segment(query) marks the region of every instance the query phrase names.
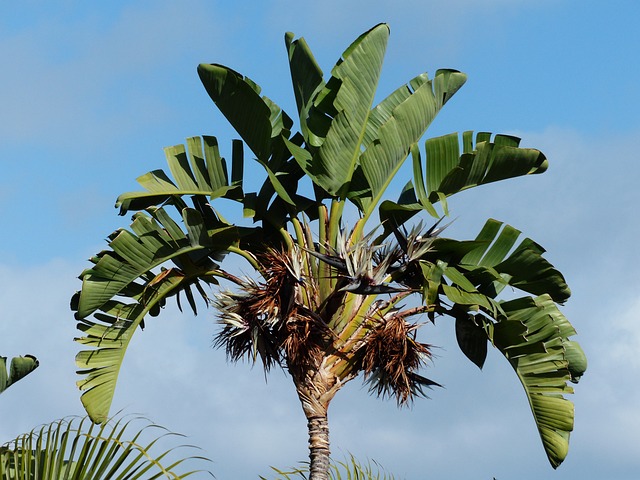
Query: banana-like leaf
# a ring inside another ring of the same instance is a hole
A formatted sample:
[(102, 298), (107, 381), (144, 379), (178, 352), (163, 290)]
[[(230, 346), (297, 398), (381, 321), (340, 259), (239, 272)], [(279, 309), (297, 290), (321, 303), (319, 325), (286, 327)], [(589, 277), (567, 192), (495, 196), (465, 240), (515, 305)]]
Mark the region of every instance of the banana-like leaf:
[(508, 225), (490, 218), (476, 238), (476, 242), (482, 246), (468, 253), (461, 261), (461, 265), (467, 265), (469, 272), (465, 275), (483, 293), (494, 297), (508, 285), (535, 295), (549, 294), (555, 302), (563, 303), (570, 297), (571, 292), (562, 274), (549, 262), (542, 256), (545, 251), (541, 246), (526, 237), (517, 247), (513, 248), (520, 235), (520, 231)]
[(12, 358), (8, 373), (6, 363), (7, 357), (0, 356), (0, 393), (4, 392), (7, 388), (26, 376), (38, 367), (39, 361), (32, 355), (26, 355)]
[(284, 135), (287, 139), (292, 123), (291, 119), (274, 103), (266, 97), (260, 97), (260, 87), (248, 78), (227, 67), (216, 64), (199, 64), (198, 73), (203, 84), (210, 97), (260, 161), (268, 162), (272, 151), (272, 139)]
[(481, 316), (468, 313), (472, 311), (481, 311), (497, 322), (507, 318), (502, 306), (495, 298), (507, 285), (535, 295), (549, 295), (555, 302), (563, 302), (569, 297), (570, 291), (561, 273), (542, 257), (544, 249), (529, 239), (524, 240), (513, 250), (521, 231), (490, 218), (474, 241), (462, 242), (450, 239), (436, 238), (420, 262), (425, 281), (423, 296), (427, 305), (438, 304), (440, 293), (454, 306), (446, 312), (456, 318), (456, 336), (462, 352), (481, 369), (486, 357), (486, 339), (481, 336), (482, 323), (478, 320)]
[[(447, 290), (446, 294), (458, 296), (463, 292), (467, 292), (465, 305), (483, 305), (472, 298), (476, 294), (492, 299), (496, 298), (505, 287), (510, 286), (535, 295), (549, 294), (555, 302), (562, 303), (568, 299), (571, 292), (562, 274), (547, 260), (542, 256), (545, 250), (530, 239), (526, 238), (515, 247), (521, 232), (515, 228), (493, 219), (489, 219), (473, 242), (461, 242), (451, 239), (434, 239), (431, 250), (425, 254), (424, 260), (438, 259), (448, 264), (444, 274), (456, 288)], [(450, 300), (457, 304), (459, 299), (452, 296)]]
[[(482, 294), (470, 294), (460, 289), (452, 296), (450, 287), (444, 286), (443, 291), (451, 301), (457, 302), (452, 312), (456, 319), (456, 335), (460, 348), (469, 359), (482, 369), (486, 355), (487, 340), (491, 341), (509, 361), (520, 379), (525, 391), (549, 461), (554, 468), (560, 465), (568, 453), (569, 434), (573, 430), (574, 416), (573, 404), (562, 395), (574, 392), (567, 382), (577, 382), (587, 368), (586, 357), (577, 343), (569, 340), (576, 332), (548, 294), (536, 297), (525, 297), (499, 304), (501, 315), (491, 315), (496, 321), (491, 321), (484, 315), (471, 315), (459, 307), (475, 303), (485, 312), (490, 311), (480, 300)], [(445, 269), (445, 276), (451, 272)]]
[[(457, 133), (429, 139), (425, 142), (426, 158), (426, 191), (424, 187), (424, 179), (415, 175), (414, 182), (422, 185), (416, 189), (419, 194), (425, 191), (428, 197), (418, 199), (433, 202), (441, 201), (445, 197), (476, 186), (519, 176), (542, 173), (548, 168), (548, 160), (539, 150), (519, 147), (520, 138), (504, 135), (496, 135), (491, 142), (491, 133), (481, 132), (476, 135), (475, 146), (473, 144), (473, 132), (468, 131), (463, 133), (461, 140)], [(422, 169), (414, 164), (414, 172), (422, 172)], [(414, 162), (421, 162), (419, 155)], [(460, 143), (462, 140), (462, 153)]]
[(154, 268), (164, 264), (169, 261), (179, 262), (198, 271), (212, 270), (213, 258), (226, 252), (229, 246), (237, 243), (237, 230), (229, 225), (209, 230), (203, 217), (197, 210), (184, 208), (183, 217), (188, 233), (184, 233), (180, 227), (163, 208), (150, 208), (146, 213), (140, 212), (134, 215), (131, 227), (132, 231), (121, 229), (110, 235), (109, 250), (105, 250), (92, 259), (94, 266), (84, 271), (80, 277), (83, 281), (82, 292), (78, 299), (77, 318), (84, 318), (94, 312), (137, 279), (146, 275)]
[(568, 454), (569, 436), (574, 424), (574, 406), (562, 395), (573, 393), (573, 389), (566, 384), (570, 381), (576, 382), (586, 369), (586, 358), (575, 342), (569, 341), (568, 337), (576, 334), (575, 330), (559, 310), (549, 295), (543, 295), (535, 298), (527, 297), (502, 303), (502, 307), (507, 315), (507, 319), (500, 321), (488, 329), (489, 337), (497, 348), (504, 354), (516, 372), (523, 386), (539, 431), (545, 451), (552, 466), (556, 469)]
[(314, 97), (314, 106), (318, 109), (322, 107), (322, 113), (331, 118), (330, 126), (322, 143), (313, 158), (313, 162), (299, 162), (313, 182), (333, 196), (345, 196), (359, 157), (381, 70), (389, 33), (389, 26), (381, 24), (361, 35), (343, 54), (341, 59), (332, 70), (332, 77), (322, 90)]
[[(425, 256), (422, 266), (426, 281), (424, 298), (427, 303), (438, 303), (437, 294), (443, 294), (453, 305), (447, 312), (456, 319), (456, 334), (460, 348), (467, 357), (481, 368), (486, 357), (486, 341), (491, 341), (508, 359), (518, 375), (525, 389), (548, 459), (555, 469), (567, 455), (569, 433), (573, 427), (573, 405), (562, 394), (573, 392), (566, 382), (577, 382), (586, 368), (586, 358), (578, 344), (569, 340), (576, 332), (555, 304), (567, 299), (570, 293), (562, 275), (542, 256), (543, 248), (527, 238), (514, 248), (520, 235), (519, 230), (490, 218), (472, 244), (456, 246), (456, 241), (448, 239), (437, 239)], [(495, 297), (507, 284), (536, 295), (498, 303)], [(436, 265), (428, 262), (431, 255), (441, 259)], [(483, 312), (474, 315), (473, 310)]]
[(294, 93), (296, 100), (300, 122), (301, 131), (306, 144), (320, 146), (325, 136), (318, 138), (308, 124), (313, 124), (313, 118), (309, 122), (310, 111), (313, 106), (313, 98), (325, 85), (323, 78), (323, 73), (312, 54), (310, 49), (303, 37), (293, 41), (293, 34), (289, 31), (285, 36), (285, 43), (287, 48)]
[(418, 90), (424, 85), (432, 85), (426, 72), (413, 78), (409, 83), (398, 88), (377, 105), (372, 111), (368, 121), (366, 127), (363, 145), (367, 147), (378, 138), (378, 131), (387, 121), (393, 117), (395, 109), (408, 99)]
[(164, 450), (158, 445), (158, 441), (168, 436), (180, 436), (139, 417), (112, 419), (100, 426), (94, 424), (87, 418), (70, 417), (39, 427), (0, 446), (0, 480), (29, 480), (33, 479), (52, 480), (116, 479), (122, 480), (170, 478), (183, 479), (196, 473), (214, 475), (205, 469), (184, 470), (210, 460), (198, 455), (184, 456), (176, 454), (176, 449), (185, 447), (195, 451), (194, 446), (180, 445)]
[(126, 304), (116, 301), (107, 302), (103, 307), (101, 312), (96, 313), (93, 319), (87, 318), (79, 319), (78, 328), (85, 336), (74, 339), (86, 347), (91, 347), (91, 350), (81, 350), (76, 356), (76, 364), (79, 369), (77, 373), (86, 377), (76, 383), (82, 392), (81, 400), (88, 414), (95, 423), (102, 423), (107, 419), (115, 391), (118, 375), (131, 339), (136, 329), (153, 308), (158, 306), (169, 296), (177, 293), (180, 288), (186, 286), (188, 281), (178, 270), (167, 270), (156, 277), (158, 281), (147, 288), (140, 303)]
[(367, 201), (366, 214), (371, 214), (370, 207), (377, 205), (382, 194), (406, 158), (411, 148), (422, 136), (444, 104), (466, 81), (466, 75), (452, 70), (438, 70), (434, 82), (428, 81), (426, 74), (416, 77), (408, 84), (397, 90), (379, 104), (370, 115), (365, 134), (365, 143), (366, 149), (361, 156), (360, 163), (369, 187), (371, 202)]
[[(96, 265), (82, 273), (82, 290), (73, 299), (72, 306), (80, 323), (78, 327), (86, 336), (75, 340), (92, 349), (81, 351), (75, 358), (81, 373), (87, 377), (77, 383), (83, 392), (82, 401), (92, 419), (98, 423), (107, 418), (120, 368), (131, 338), (137, 327), (142, 326), (146, 314), (156, 314), (168, 297), (183, 292), (195, 310), (191, 286), (195, 287), (204, 296), (200, 282), (216, 283), (215, 277), (217, 265), (214, 261), (238, 242), (238, 231), (233, 226), (208, 230), (206, 220), (198, 210), (185, 208), (182, 213), (186, 234), (163, 208), (148, 209), (150, 215), (140, 212), (135, 215), (130, 231), (120, 230), (113, 235), (109, 244), (111, 250), (104, 251), (93, 260)], [(156, 274), (153, 270), (168, 263), (175, 265)], [(94, 319), (88, 318), (95, 312)]]
[(120, 207), (120, 215), (132, 210), (142, 210), (151, 206), (159, 205), (171, 198), (186, 195), (201, 195), (213, 199), (224, 196), (235, 197), (229, 193), (237, 189), (241, 189), (242, 183), (242, 173), (235, 172), (238, 168), (238, 160), (234, 157), (234, 168), (233, 181), (229, 184), (226, 162), (219, 154), (217, 138), (209, 136), (187, 138), (187, 150), (183, 144), (165, 148), (165, 154), (173, 180), (162, 170), (153, 171), (141, 176), (136, 180), (147, 192), (131, 192), (120, 195), (117, 200), (116, 207)]
[(293, 207), (296, 207), (296, 203), (292, 199), (287, 190), (278, 178), (277, 174), (271, 170), (267, 164), (258, 160), (258, 161), (265, 169), (268, 175), (270, 181), (273, 188), (280, 198)]

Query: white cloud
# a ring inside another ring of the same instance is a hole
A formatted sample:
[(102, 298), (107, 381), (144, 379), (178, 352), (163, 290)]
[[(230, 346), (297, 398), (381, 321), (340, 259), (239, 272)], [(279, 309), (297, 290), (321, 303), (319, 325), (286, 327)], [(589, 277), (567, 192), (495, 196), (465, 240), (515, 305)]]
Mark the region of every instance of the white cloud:
[(640, 285), (631, 285), (627, 288), (631, 296), (624, 305), (623, 312), (619, 307), (608, 310), (611, 321), (609, 330), (609, 345), (601, 345), (600, 355), (605, 356), (607, 366), (613, 370), (624, 371), (630, 374), (636, 371), (640, 375), (640, 341), (640, 292)]

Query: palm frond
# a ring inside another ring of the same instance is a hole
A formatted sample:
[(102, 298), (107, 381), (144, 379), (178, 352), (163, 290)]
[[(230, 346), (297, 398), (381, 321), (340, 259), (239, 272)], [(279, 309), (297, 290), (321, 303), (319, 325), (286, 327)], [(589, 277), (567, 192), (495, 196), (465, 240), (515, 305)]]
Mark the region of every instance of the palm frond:
[[(573, 404), (562, 396), (573, 391), (566, 383), (578, 380), (586, 368), (584, 353), (568, 338), (577, 333), (555, 304), (567, 299), (570, 293), (562, 275), (542, 256), (543, 248), (527, 239), (516, 246), (520, 233), (517, 229), (489, 219), (468, 250), (449, 239), (435, 240), (425, 258), (434, 253), (439, 260), (436, 265), (423, 264), (423, 272), (427, 281), (424, 296), (435, 303), (441, 303), (440, 295), (453, 304), (442, 311), (455, 318), (458, 343), (464, 354), (479, 367), (483, 365), (487, 352), (486, 345), (488, 340), (501, 351), (510, 362), (523, 384), (550, 463), (555, 468), (563, 461), (568, 450), (569, 433), (573, 428)], [(547, 292), (539, 296), (499, 302), (496, 297), (507, 286), (513, 286), (530, 293)]]
[[(329, 480), (394, 480), (396, 477), (386, 471), (379, 463), (374, 460), (368, 460), (365, 464), (359, 461), (350, 453), (347, 459), (336, 461), (332, 461), (329, 468)], [(284, 470), (273, 467), (270, 468), (278, 475), (273, 480), (292, 480), (297, 478), (304, 479), (308, 478), (309, 468), (307, 462), (303, 462), (301, 467), (294, 467)], [(260, 480), (267, 480), (267, 477), (260, 476)]]
[(242, 188), (242, 157), (241, 152), (234, 148), (232, 176), (230, 180), (225, 159), (220, 156), (217, 138), (209, 136), (187, 138), (187, 149), (183, 144), (165, 148), (165, 155), (173, 180), (162, 170), (155, 170), (139, 177), (137, 181), (146, 190), (142, 192), (131, 192), (120, 195), (117, 200), (116, 207), (120, 207), (120, 211), (122, 215), (129, 211), (138, 211), (153, 206), (160, 206), (166, 201), (188, 195), (200, 196), (211, 199), (222, 197), (238, 199), (238, 195)]
[(206, 301), (207, 297), (201, 284), (217, 283), (216, 276), (230, 277), (218, 269), (217, 261), (238, 243), (236, 228), (221, 223), (211, 212), (203, 214), (199, 209), (185, 207), (181, 212), (184, 231), (164, 208), (151, 207), (147, 211), (134, 214), (131, 231), (120, 229), (110, 236), (109, 249), (91, 259), (93, 266), (81, 273), (82, 289), (72, 300), (72, 309), (76, 311), (77, 326), (85, 335), (75, 340), (91, 349), (80, 351), (75, 360), (82, 374), (87, 376), (77, 384), (84, 391), (82, 401), (94, 421), (101, 422), (107, 418), (120, 367), (132, 336), (148, 315), (157, 315), (169, 297), (183, 293), (195, 312), (194, 288)]
[[(141, 417), (130, 416), (110, 419), (100, 426), (92, 423), (88, 417), (69, 417), (34, 429), (0, 446), (0, 479), (23, 480), (36, 478), (58, 480), (103, 479), (118, 479), (122, 480), (170, 478), (181, 479), (197, 473), (213, 476), (212, 472), (202, 469), (192, 469), (198, 464), (209, 460), (199, 455), (177, 456), (177, 446), (166, 449), (162, 445), (171, 437), (179, 436)], [(191, 450), (196, 450), (194, 446), (186, 446)]]
[[(456, 133), (428, 139), (425, 143), (426, 161), (426, 169), (422, 170), (420, 154), (414, 155), (414, 180), (419, 201), (424, 205), (440, 201), (444, 202), (446, 197), (473, 187), (520, 176), (543, 173), (548, 168), (548, 160), (539, 150), (519, 147), (520, 138), (506, 135), (495, 135), (493, 139), (491, 133), (477, 132), (474, 143), (473, 132), (467, 131), (462, 134), (462, 138)], [(426, 185), (423, 176), (425, 171)]]

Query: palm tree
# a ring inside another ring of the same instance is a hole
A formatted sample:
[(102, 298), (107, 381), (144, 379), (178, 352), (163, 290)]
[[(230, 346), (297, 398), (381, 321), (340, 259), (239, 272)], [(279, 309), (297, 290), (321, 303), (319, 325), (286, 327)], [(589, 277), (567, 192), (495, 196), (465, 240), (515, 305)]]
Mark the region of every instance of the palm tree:
[[(374, 394), (393, 397), (404, 406), (436, 384), (419, 373), (432, 350), (416, 336), (423, 314), (431, 321), (449, 316), (455, 323), (458, 343), (463, 353), (481, 369), (490, 343), (505, 355), (523, 384), (548, 457), (554, 469), (565, 459), (574, 416), (572, 403), (563, 397), (587, 367), (580, 345), (568, 339), (576, 332), (557, 307), (571, 295), (563, 277), (543, 256), (543, 248), (528, 238), (518, 242), (519, 230), (490, 218), (474, 240), (460, 241), (443, 237), (437, 205), (448, 216), (447, 198), (465, 189), (501, 180), (546, 171), (547, 159), (539, 150), (520, 148), (518, 137), (467, 132), (428, 139), (422, 149), (418, 142), (437, 113), (465, 82), (467, 76), (455, 70), (438, 70), (432, 80), (422, 73), (373, 106), (389, 30), (383, 23), (362, 34), (346, 49), (326, 82), (305, 40), (288, 33), (285, 38), (298, 113), (299, 132), (292, 134), (293, 120), (266, 96), (252, 80), (220, 64), (201, 64), (197, 71), (211, 99), (243, 139), (232, 142), (230, 170), (219, 151), (217, 138), (205, 136), (165, 150), (170, 174), (158, 169), (137, 178), (144, 191), (122, 194), (117, 201), (121, 215), (135, 210), (130, 228), (116, 231), (109, 238), (109, 247), (91, 259), (93, 265), (81, 274), (82, 288), (72, 300), (84, 349), (77, 355), (83, 403), (94, 422), (107, 417), (124, 355), (133, 333), (173, 295), (197, 312), (197, 296), (217, 308), (221, 329), (215, 339), (233, 361), (244, 358), (261, 362), (265, 370), (281, 366), (291, 375), (308, 422), (311, 479), (327, 479), (329, 464), (329, 433), (327, 410), (333, 397), (347, 382), (362, 374)], [(413, 176), (395, 201), (382, 198), (407, 157), (412, 157)], [(246, 146), (265, 173), (261, 187), (252, 193), (243, 182)], [(257, 278), (241, 278), (222, 266), (229, 256), (240, 256), (256, 270)], [(229, 220), (219, 207), (236, 201), (251, 223)], [(505, 286), (523, 292), (524, 296), (508, 300), (497, 299)], [(351, 205), (356, 209), (352, 227), (347, 226)], [(217, 286), (212, 297), (207, 286)]]

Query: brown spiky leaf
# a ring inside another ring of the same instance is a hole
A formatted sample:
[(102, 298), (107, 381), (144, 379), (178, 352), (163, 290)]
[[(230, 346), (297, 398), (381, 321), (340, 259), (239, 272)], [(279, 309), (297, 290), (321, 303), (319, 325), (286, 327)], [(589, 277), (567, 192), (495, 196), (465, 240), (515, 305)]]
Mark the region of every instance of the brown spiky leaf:
[(374, 391), (380, 396), (394, 396), (399, 405), (405, 405), (417, 395), (425, 396), (424, 388), (438, 384), (416, 373), (431, 356), (430, 345), (418, 342), (416, 338), (416, 325), (407, 323), (403, 314), (397, 314), (383, 320), (375, 327), (370, 332), (363, 347), (362, 368), (365, 374), (365, 380), (370, 386), (370, 391)]
[(304, 303), (310, 303), (315, 309), (317, 300), (317, 286), (313, 280), (309, 281), (302, 274), (303, 261), (300, 250), (286, 251), (270, 249), (259, 257), (265, 281), (259, 284), (252, 281), (245, 282), (240, 285), (242, 292), (237, 294), (227, 292), (219, 294), (216, 304), (223, 329), (216, 337), (215, 345), (225, 347), (228, 356), (233, 362), (248, 356), (255, 362), (259, 354), (266, 371), (276, 364), (283, 366), (285, 361), (293, 375), (311, 366), (317, 366), (321, 353), (320, 345), (324, 345), (327, 336), (326, 327), (319, 317), (306, 307)]
[(277, 332), (280, 327), (277, 316), (274, 316), (274, 306), (265, 295), (265, 289), (249, 281), (243, 287), (244, 292), (237, 294), (226, 292), (218, 294), (215, 304), (219, 313), (219, 321), (224, 327), (215, 338), (214, 345), (218, 347), (224, 346), (228, 357), (232, 361), (238, 361), (246, 357), (255, 362), (259, 355), (267, 372), (272, 366), (281, 362), (281, 357)]
[(299, 307), (294, 315), (289, 318), (285, 326), (286, 333), (282, 344), (290, 373), (295, 378), (301, 378), (310, 371), (317, 370), (322, 360), (324, 350), (331, 337), (330, 332), (326, 325), (317, 315), (303, 307)]

